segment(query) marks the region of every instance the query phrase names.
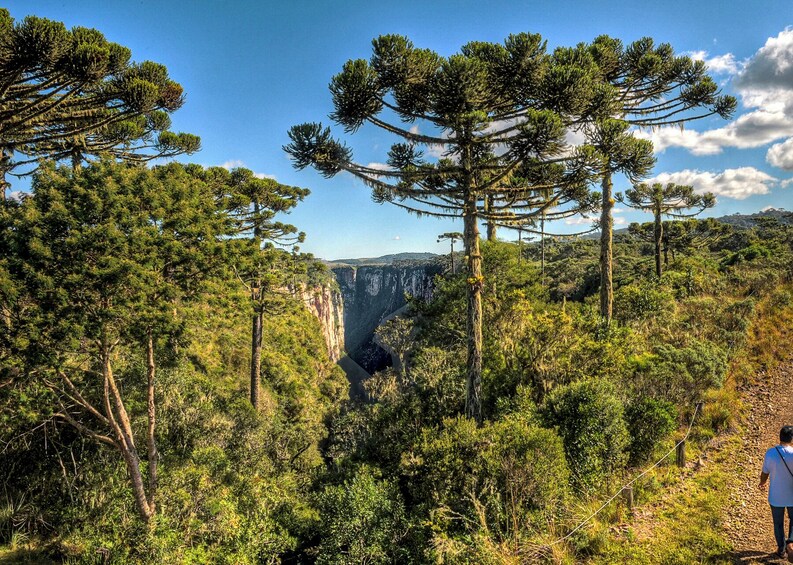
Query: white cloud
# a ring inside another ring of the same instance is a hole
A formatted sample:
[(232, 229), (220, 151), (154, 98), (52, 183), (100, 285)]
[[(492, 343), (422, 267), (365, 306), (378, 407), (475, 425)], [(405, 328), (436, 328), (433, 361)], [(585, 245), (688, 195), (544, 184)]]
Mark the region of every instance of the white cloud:
[(411, 134), (417, 135), (420, 133), (419, 126), (417, 125), (413, 125), (409, 130)]
[(595, 222), (595, 218), (592, 218), (584, 216), (573, 216), (573, 217), (565, 219), (565, 224), (570, 225), (591, 225)]
[(709, 71), (718, 74), (737, 74), (744, 66), (746, 62), (740, 62), (736, 60), (733, 54), (729, 53), (712, 57), (709, 57), (709, 52), (704, 51), (694, 51), (687, 53), (693, 60), (700, 60), (705, 62)]
[(234, 168), (244, 167), (244, 162), (240, 160), (228, 160), (220, 165), (220, 167), (230, 170)]
[(776, 144), (770, 147), (766, 155), (766, 161), (773, 166), (789, 171), (793, 171), (793, 137), (790, 137), (784, 142)]
[(789, 186), (793, 185), (793, 178), (789, 178), (791, 179), (787, 179), (782, 181), (781, 180), (780, 187), (785, 188), (786, 188)]
[(793, 110), (793, 27), (788, 27), (776, 37), (769, 38), (766, 43), (750, 60), (744, 69), (736, 79), (735, 86), (741, 94), (746, 105), (753, 107), (762, 107), (774, 111)]
[(709, 155), (721, 153), (724, 147), (749, 148), (759, 147), (779, 139), (793, 135), (793, 115), (780, 112), (771, 112), (761, 109), (743, 115), (724, 127), (702, 132), (670, 126), (657, 129), (650, 132), (644, 131), (637, 132), (637, 137), (652, 140), (656, 152), (662, 152), (669, 147), (684, 147), (695, 155)]
[(623, 217), (613, 217), (613, 224), (616, 225), (623, 225), (627, 224), (627, 220)]
[[(237, 168), (241, 168), (245, 167), (245, 163), (242, 160), (237, 159), (233, 160), (229, 160), (221, 164), (220, 167), (230, 170)], [(254, 172), (254, 177), (261, 179), (268, 179), (277, 180), (276, 176), (270, 174)]]
[(393, 237), (393, 241), (394, 240), (398, 241), (401, 240), (401, 236), (397, 235)]
[(713, 73), (729, 73), (734, 75), (733, 86), (740, 97), (744, 107), (752, 110), (723, 127), (702, 132), (683, 130), (675, 126), (663, 127), (651, 132), (641, 132), (639, 136), (653, 141), (656, 152), (662, 152), (668, 147), (683, 147), (695, 155), (708, 155), (720, 153), (724, 147), (747, 148), (756, 148), (781, 139), (793, 136), (793, 27), (787, 27), (775, 37), (771, 37), (751, 58), (744, 62), (739, 62), (730, 54), (709, 58), (706, 51), (691, 52), (692, 57), (706, 61)]
[(385, 163), (375, 162), (371, 162), (366, 165), (367, 169), (368, 168), (384, 171), (389, 171), (393, 170), (392, 167)]
[(691, 185), (697, 193), (711, 192), (715, 195), (740, 200), (745, 199), (753, 195), (769, 193), (771, 187), (778, 183), (778, 179), (753, 167), (744, 167), (733, 169), (727, 169), (720, 173), (687, 169), (681, 171), (669, 173), (662, 173), (646, 182), (674, 183), (681, 185)]

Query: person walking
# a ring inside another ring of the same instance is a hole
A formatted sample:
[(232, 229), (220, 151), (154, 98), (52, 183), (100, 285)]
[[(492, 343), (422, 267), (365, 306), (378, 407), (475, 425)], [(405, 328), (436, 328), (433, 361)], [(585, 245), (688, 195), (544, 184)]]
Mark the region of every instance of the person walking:
[[(763, 491), (768, 483), (768, 499), (771, 509), (778, 557), (785, 558), (787, 547), (790, 559), (793, 563), (793, 426), (787, 425), (781, 428), (779, 435), (780, 444), (768, 449), (765, 455), (758, 488)], [(789, 521), (787, 535), (785, 537), (784, 518), (786, 508)]]

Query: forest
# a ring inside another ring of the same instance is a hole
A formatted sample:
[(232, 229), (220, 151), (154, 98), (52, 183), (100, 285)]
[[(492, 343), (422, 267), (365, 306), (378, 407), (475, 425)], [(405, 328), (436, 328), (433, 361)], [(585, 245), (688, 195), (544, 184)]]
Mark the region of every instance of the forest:
[[(451, 254), (439, 257), (431, 298), (407, 296), (408, 309), (378, 327), (376, 336), (399, 361), (364, 380), (362, 394), (352, 395), (323, 320), (308, 305), (340, 290), (330, 268), (300, 248), (306, 235), (285, 217), (311, 193), (239, 167), (230, 169), (180, 162), (201, 149), (200, 133), (171, 132), (171, 115), (185, 103), (185, 94), (161, 63), (132, 61), (129, 49), (106, 39), (101, 32), (32, 16), (17, 21), (0, 8), (0, 506), (0, 563), (590, 563), (729, 561), (731, 542), (718, 532), (724, 482), (707, 485), (688, 521), (662, 525), (652, 547), (633, 542), (622, 486), (632, 481), (631, 506), (651, 503), (692, 478), (674, 460), (675, 445), (685, 437), (689, 463), (741, 426), (740, 389), (784, 360), (793, 320), (793, 214), (781, 211), (730, 222), (696, 216), (714, 206), (715, 195), (674, 183), (646, 183), (654, 164), (652, 143), (636, 135), (637, 129), (733, 115), (737, 100), (723, 94), (703, 64), (647, 37), (626, 45), (612, 36), (550, 51), (540, 35), (520, 32), (499, 43), (470, 42), (447, 58), (394, 34), (373, 39), (371, 59), (351, 59), (330, 81), (333, 128), (311, 122), (292, 126), (284, 150), (296, 169), (314, 168), (327, 178), (344, 173), (363, 181), (375, 201), (423, 216), (459, 217), (464, 231), (440, 235), (452, 243)], [(385, 169), (357, 163), (347, 143), (365, 123), (394, 137)], [(583, 215), (597, 220), (589, 234), (554, 235), (558, 221)], [(616, 203), (645, 212), (646, 221), (615, 232), (613, 212)], [(16, 178), (32, 177), (29, 192), (11, 194)], [(573, 130), (585, 140), (574, 147), (566, 141)], [(442, 146), (438, 159), (427, 149)]]

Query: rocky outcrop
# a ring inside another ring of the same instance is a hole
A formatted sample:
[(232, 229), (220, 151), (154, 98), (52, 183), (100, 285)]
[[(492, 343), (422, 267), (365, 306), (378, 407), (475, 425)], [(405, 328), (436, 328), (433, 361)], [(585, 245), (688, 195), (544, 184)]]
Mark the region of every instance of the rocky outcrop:
[(301, 297), (308, 310), (319, 320), (330, 358), (335, 362), (339, 360), (343, 354), (345, 340), (344, 321), (344, 309), (342, 296), (337, 287), (331, 283), (311, 288), (304, 287), (301, 292)]
[(344, 325), (345, 349), (352, 358), (369, 372), (381, 369), (388, 362), (388, 355), (373, 342), (373, 335), (377, 327), (390, 315), (401, 308), (406, 304), (406, 295), (428, 300), (432, 297), (434, 276), (442, 271), (442, 267), (437, 261), (419, 263), (412, 262), (396, 263), (391, 265), (337, 266), (331, 267), (340, 289), (344, 305)]

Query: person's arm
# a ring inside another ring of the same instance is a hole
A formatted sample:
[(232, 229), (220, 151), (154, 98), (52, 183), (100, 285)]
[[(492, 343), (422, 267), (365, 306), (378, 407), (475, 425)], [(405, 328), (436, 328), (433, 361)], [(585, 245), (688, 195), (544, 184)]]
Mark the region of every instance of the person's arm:
[(769, 477), (769, 473), (765, 472), (762, 472), (760, 476), (760, 481), (758, 487), (760, 490), (764, 490), (767, 483), (767, 481)]

